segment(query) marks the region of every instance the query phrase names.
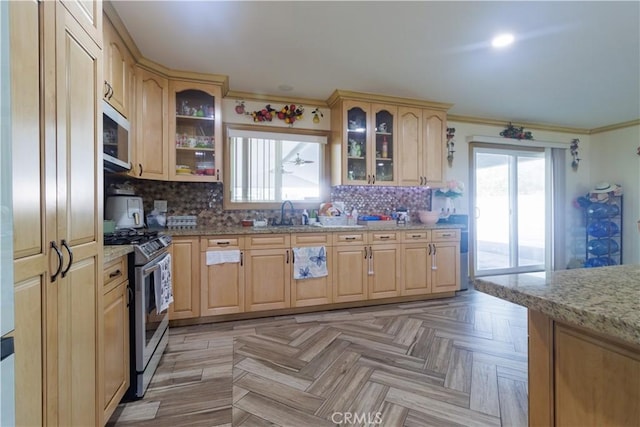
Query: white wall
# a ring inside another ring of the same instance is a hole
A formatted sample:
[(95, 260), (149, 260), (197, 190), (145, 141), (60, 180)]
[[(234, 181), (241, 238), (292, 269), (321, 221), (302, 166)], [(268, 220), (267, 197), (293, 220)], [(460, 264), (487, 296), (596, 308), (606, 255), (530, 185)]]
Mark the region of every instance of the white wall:
[(621, 185), (623, 189), (623, 263), (628, 264), (640, 263), (640, 234), (637, 227), (637, 222), (640, 218), (640, 156), (636, 154), (640, 143), (640, 125), (591, 135), (591, 144), (588, 160), (591, 172), (589, 183), (592, 186), (599, 182), (604, 181)]
[[(262, 122), (254, 122), (252, 116), (244, 114), (239, 114), (234, 110), (240, 101), (232, 98), (224, 98), (222, 101), (222, 113), (225, 123), (241, 124), (246, 125), (257, 125), (273, 127), (289, 127), (301, 129), (326, 130), (330, 130), (330, 110), (325, 107), (320, 107), (323, 117), (319, 117), (319, 123), (314, 123), (312, 111), (318, 106), (312, 105), (303, 105), (304, 110), (303, 119), (295, 122), (290, 126), (282, 120), (275, 118), (270, 122), (266, 121)], [(259, 101), (244, 101), (245, 111), (248, 113), (261, 110), (268, 104), (274, 109), (280, 110), (287, 104), (283, 102)]]

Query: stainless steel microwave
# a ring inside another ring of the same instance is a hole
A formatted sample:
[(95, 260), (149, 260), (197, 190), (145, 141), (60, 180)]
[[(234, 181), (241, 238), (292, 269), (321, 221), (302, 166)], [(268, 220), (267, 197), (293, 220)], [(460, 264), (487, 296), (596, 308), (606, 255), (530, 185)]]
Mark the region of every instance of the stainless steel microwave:
[(119, 172), (131, 170), (130, 147), (129, 135), (130, 133), (130, 125), (127, 119), (112, 107), (105, 101), (103, 101), (103, 149), (104, 169), (113, 172)]

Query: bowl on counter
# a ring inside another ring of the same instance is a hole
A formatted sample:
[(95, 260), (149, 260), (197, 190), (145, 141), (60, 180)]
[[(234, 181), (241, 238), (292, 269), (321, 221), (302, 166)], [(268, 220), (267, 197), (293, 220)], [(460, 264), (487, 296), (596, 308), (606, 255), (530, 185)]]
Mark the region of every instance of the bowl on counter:
[(421, 222), (422, 223), (428, 225), (432, 225), (436, 224), (440, 217), (440, 216), (439, 212), (435, 211), (431, 211), (421, 210), (419, 212), (418, 210), (418, 215)]

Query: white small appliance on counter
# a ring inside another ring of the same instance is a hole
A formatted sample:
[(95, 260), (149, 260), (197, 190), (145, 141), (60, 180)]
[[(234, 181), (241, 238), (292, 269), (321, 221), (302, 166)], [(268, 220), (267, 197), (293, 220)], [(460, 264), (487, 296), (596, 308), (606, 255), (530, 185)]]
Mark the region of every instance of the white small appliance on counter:
[(141, 197), (129, 195), (113, 195), (106, 198), (105, 213), (105, 219), (115, 221), (115, 229), (140, 228), (144, 227), (144, 219), (143, 202)]

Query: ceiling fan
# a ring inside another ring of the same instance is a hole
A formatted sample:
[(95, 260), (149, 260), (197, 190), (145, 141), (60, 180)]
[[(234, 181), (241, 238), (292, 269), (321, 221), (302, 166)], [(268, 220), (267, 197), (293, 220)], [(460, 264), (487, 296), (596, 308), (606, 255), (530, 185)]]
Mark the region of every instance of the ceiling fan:
[(296, 153), (296, 158), (286, 163), (291, 163), (297, 166), (301, 166), (301, 165), (310, 163), (314, 163), (314, 161), (312, 160), (306, 160), (302, 159), (299, 155), (299, 153)]
[[(281, 175), (289, 174), (293, 174), (294, 172), (285, 169), (284, 165), (281, 165), (280, 172)], [(276, 171), (275, 169), (272, 169), (268, 172), (273, 173), (277, 172)]]

